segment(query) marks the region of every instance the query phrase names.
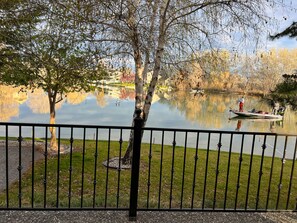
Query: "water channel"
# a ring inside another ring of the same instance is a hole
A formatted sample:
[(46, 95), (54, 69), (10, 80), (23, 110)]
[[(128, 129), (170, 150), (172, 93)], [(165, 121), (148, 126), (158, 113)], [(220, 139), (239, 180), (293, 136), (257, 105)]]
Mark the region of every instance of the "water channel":
[[(233, 119), (234, 115), (229, 112), (230, 108), (238, 108), (237, 99), (242, 95), (231, 94), (229, 93), (197, 95), (186, 92), (157, 92), (154, 98), (148, 121), (146, 126), (150, 127), (215, 130), (221, 130), (241, 132), (272, 132), (278, 134), (297, 134), (297, 116), (295, 112), (287, 109), (283, 121), (237, 119)], [(74, 93), (70, 93), (57, 105), (56, 118), (56, 123), (61, 124), (78, 124), (93, 125), (116, 126), (130, 126), (132, 121), (132, 114), (134, 107), (134, 93), (132, 89), (118, 88), (105, 88), (88, 93), (82, 92)], [(5, 86), (0, 87), (0, 122), (7, 122), (30, 123), (49, 123), (49, 107), (46, 94), (41, 90), (36, 90), (33, 92), (19, 92), (18, 89)], [(271, 111), (271, 107), (259, 97), (246, 95), (244, 109), (249, 110), (254, 109), (265, 111)], [(186, 146), (195, 147), (197, 133), (187, 135), (189, 141)], [(200, 134), (199, 138), (200, 142), (199, 147), (206, 148), (208, 139), (207, 135)], [(225, 136), (223, 140), (223, 145), (222, 150), (229, 152), (230, 136)], [(181, 146), (185, 144), (185, 133), (177, 135), (177, 144)], [(210, 147), (215, 148), (218, 141), (219, 135), (213, 135), (211, 140), (214, 144)], [(160, 133), (153, 136), (154, 143), (160, 143)], [(168, 140), (164, 139), (166, 144), (172, 144), (172, 133), (169, 133)], [(288, 144), (292, 153), (294, 149), (294, 138)], [(94, 131), (90, 131), (86, 134), (88, 138), (94, 138)], [(244, 141), (250, 146), (252, 139), (247, 136)], [(260, 148), (264, 138), (255, 139), (260, 144), (255, 146)], [(240, 142), (243, 136), (239, 135), (234, 138), (234, 141)], [(10, 135), (17, 134), (17, 129), (11, 128)], [(267, 142), (273, 144), (273, 138), (267, 137)], [(119, 138), (118, 134), (115, 131), (113, 139)], [(145, 135), (143, 140), (149, 140), (149, 136)], [(1, 135), (3, 135), (4, 129), (0, 130)], [(272, 154), (272, 147), (268, 153)], [(125, 137), (129, 135), (127, 130)], [(70, 133), (64, 133), (66, 137)], [(238, 152), (240, 146), (236, 146)], [(255, 152), (260, 153), (261, 149)], [(30, 130), (27, 135), (30, 136)]]

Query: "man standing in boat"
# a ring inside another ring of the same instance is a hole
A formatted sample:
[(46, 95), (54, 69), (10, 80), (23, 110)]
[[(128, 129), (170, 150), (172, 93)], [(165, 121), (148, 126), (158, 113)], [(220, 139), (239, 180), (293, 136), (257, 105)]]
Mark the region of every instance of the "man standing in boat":
[(239, 106), (239, 111), (242, 112), (243, 112), (244, 98), (244, 96), (242, 96), (239, 100), (238, 98)]
[(273, 102), (273, 107), (272, 114), (277, 115), (280, 108), (280, 106), (278, 102)]

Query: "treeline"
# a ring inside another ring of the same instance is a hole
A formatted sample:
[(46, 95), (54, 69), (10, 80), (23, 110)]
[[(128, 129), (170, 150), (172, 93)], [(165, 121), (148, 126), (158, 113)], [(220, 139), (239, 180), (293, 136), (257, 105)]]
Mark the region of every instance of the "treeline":
[(249, 55), (236, 52), (232, 52), (225, 50), (205, 51), (194, 56), (177, 71), (173, 76), (170, 83), (177, 89), (194, 89), (198, 88), (214, 90), (231, 91), (244, 93), (265, 95), (269, 94), (276, 89), (276, 86), (284, 81), (283, 74), (292, 74), (296, 70), (297, 52), (297, 48), (295, 49), (272, 49), (268, 51), (259, 51), (254, 54)]
[(294, 110), (297, 110), (297, 74), (295, 73), (293, 74), (284, 74), (283, 77), (284, 81), (276, 85), (275, 91), (272, 92), (270, 96), (273, 101), (278, 101), (282, 103), (283, 105), (288, 104), (290, 104)]

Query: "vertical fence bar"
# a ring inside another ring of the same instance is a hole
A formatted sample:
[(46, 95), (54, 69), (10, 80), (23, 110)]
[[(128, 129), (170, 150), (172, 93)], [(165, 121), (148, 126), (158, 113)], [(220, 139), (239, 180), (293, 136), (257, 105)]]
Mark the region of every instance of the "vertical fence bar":
[(199, 132), (197, 132), (196, 141), (195, 155), (194, 160), (194, 168), (193, 175), (192, 192), (191, 205), (191, 209), (193, 209), (194, 203), (195, 190), (196, 184), (196, 178), (197, 168), (198, 154), (199, 138)]
[(9, 173), (8, 175), (9, 168), (8, 170), (9, 166), (9, 162), (8, 157), (9, 157), (8, 150), (8, 125), (5, 125), (5, 142), (6, 158), (6, 208), (9, 208)]
[(233, 133), (231, 133), (230, 140), (229, 150), (228, 161), (227, 170), (226, 181), (225, 188), (224, 203), (224, 208), (222, 209), (226, 210), (227, 200), (228, 191), (229, 179), (230, 168), (231, 158), (232, 151), (233, 137)]
[(234, 210), (238, 209), (237, 208), (238, 195), (240, 186), (240, 181), (241, 169), (243, 158), (242, 159), (243, 152), (244, 142), (245, 136), (243, 133), (242, 138), (241, 147), (239, 161), (238, 172), (237, 185), (236, 190), (235, 205)]
[(254, 151), (255, 143), (255, 134), (253, 134), (252, 147), (252, 148), (250, 156), (250, 160), (249, 169), (248, 177), (247, 188), (246, 195), (245, 206), (245, 210), (247, 210), (248, 203), (249, 197), (249, 193), (250, 185), (251, 177), (253, 162)]
[(276, 134), (275, 136), (274, 145), (272, 158), (271, 165), (270, 174), (268, 188), (267, 196), (266, 205), (266, 211), (268, 208), (270, 195), (271, 187), (272, 178), (274, 166), (275, 155), (276, 151), (277, 139), (278, 138)]
[(218, 146), (217, 162), (216, 171), (215, 186), (214, 193), (213, 206), (213, 210), (215, 209), (216, 203), (217, 186), (219, 171), (220, 157), (220, 153), (222, 145), (221, 141), (222, 135), (222, 133), (220, 133)]
[(285, 142), (283, 154), (282, 163), (281, 169), (279, 182), (278, 189), (277, 201), (276, 206), (276, 211), (278, 208), (279, 203), (281, 188), (282, 190), (282, 181), (284, 168), (285, 162), (286, 152), (287, 146), (288, 136), (285, 137)]
[[(56, 197), (56, 208), (60, 207), (59, 206), (59, 197), (60, 181), (60, 161), (61, 145), (61, 128), (59, 125), (58, 130), (58, 146), (57, 163), (57, 183), (56, 187), (57, 185), (56, 192), (57, 190)], [(66, 149), (65, 147), (64, 149)]]
[(207, 150), (205, 168), (204, 184), (203, 195), (202, 206), (202, 210), (204, 210), (205, 199), (206, 193), (207, 179), (208, 167), (209, 153), (210, 147), (210, 143), (211, 133), (208, 133), (208, 139)]
[(161, 150), (160, 166), (159, 181), (159, 186), (158, 201), (158, 209), (160, 209), (161, 196), (162, 186), (162, 180), (163, 164), (163, 156), (164, 150), (163, 152), (164, 146), (164, 131), (162, 131)]
[(71, 206), (72, 189), (72, 166), (73, 150), (73, 141), (74, 143), (73, 135), (73, 127), (71, 127), (70, 140), (70, 149), (69, 166), (69, 180), (68, 197), (68, 208), (72, 207)]
[(120, 186), (121, 172), (121, 165), (122, 161), (121, 163), (122, 151), (122, 142), (123, 144), (122, 133), (123, 129), (120, 129), (120, 133), (119, 146), (120, 144), (119, 150), (119, 154), (118, 167), (117, 172), (118, 170), (118, 178), (117, 189), (116, 204), (117, 202), (116, 206), (118, 209), (119, 205), (120, 190)]
[(151, 129), (150, 134), (150, 139), (149, 154), (148, 156), (149, 160), (148, 175), (147, 190), (147, 210), (149, 207), (150, 194), (151, 178), (151, 170), (152, 154), (152, 136), (153, 132)]
[(107, 155), (107, 161), (106, 176), (105, 194), (105, 199), (104, 206), (106, 209), (107, 205), (108, 193), (108, 188), (109, 174), (109, 170), (110, 154), (110, 147), (111, 149), (110, 145), (111, 141), (110, 143), (111, 137), (111, 128), (109, 128), (108, 135), (108, 146), (107, 150), (108, 148)]
[(34, 185), (35, 179), (34, 179), (35, 163), (35, 126), (32, 126), (32, 167), (31, 176), (32, 174), (31, 182), (32, 186), (31, 187), (31, 208), (34, 208)]
[(296, 138), (295, 145), (294, 154), (292, 158), (292, 164), (291, 173), (289, 187), (287, 199), (286, 209), (288, 209), (290, 197), (292, 184), (294, 174), (294, 170), (296, 158), (297, 142), (297, 136)]
[(180, 208), (181, 210), (183, 206), (183, 202), (184, 188), (184, 182), (185, 176), (186, 162), (187, 146), (188, 131), (187, 133), (186, 131), (185, 136), (184, 152), (183, 168), (182, 182), (181, 195)]
[(169, 202), (169, 209), (173, 208), (172, 207), (172, 203), (173, 195), (172, 197), (173, 187), (174, 171), (175, 154), (176, 140), (176, 131), (174, 131), (173, 135), (172, 150), (171, 171), (170, 189)]
[(137, 202), (138, 196), (139, 176), (140, 156), (141, 145), (142, 131), (142, 125), (143, 121), (140, 117), (141, 110), (136, 110), (136, 117), (134, 120), (134, 131), (133, 148), (132, 163), (131, 176), (130, 195), (129, 216), (129, 220), (136, 220), (137, 214)]
[(83, 147), (82, 162), (82, 168), (81, 183), (81, 197), (80, 206), (82, 209), (83, 205), (84, 189), (84, 179), (85, 163), (85, 149), (86, 145), (85, 147), (86, 141), (85, 143), (86, 139), (86, 129), (84, 126), (83, 131)]
[(19, 145), (19, 164), (18, 168), (19, 174), (19, 190), (18, 194), (19, 208), (23, 207), (22, 206), (22, 167), (23, 169), (22, 164), (22, 139), (23, 141), (22, 136), (22, 127), (23, 126), (19, 125), (19, 135), (18, 139)]
[(46, 208), (47, 198), (47, 164), (48, 148), (48, 128), (46, 128), (45, 135), (45, 145), (44, 160), (45, 158), (44, 163), (44, 178), (43, 182), (44, 186), (44, 208)]
[(260, 197), (260, 195), (261, 181), (263, 173), (263, 166), (264, 160), (265, 150), (267, 146), (266, 145), (266, 139), (267, 135), (264, 136), (264, 141), (262, 147), (262, 153), (260, 167), (259, 173), (258, 186), (256, 200), (256, 211), (258, 208)]
[(96, 199), (96, 193), (97, 177), (97, 170), (98, 154), (98, 128), (96, 128), (96, 139), (95, 146), (94, 163), (94, 173), (93, 190), (93, 208), (95, 207)]

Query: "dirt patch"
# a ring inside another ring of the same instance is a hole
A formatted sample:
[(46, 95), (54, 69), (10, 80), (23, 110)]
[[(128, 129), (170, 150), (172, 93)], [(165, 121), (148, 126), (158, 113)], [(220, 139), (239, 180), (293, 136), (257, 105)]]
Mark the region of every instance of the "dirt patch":
[(131, 165), (129, 164), (123, 164), (119, 159), (119, 157), (116, 157), (112, 158), (109, 160), (104, 161), (103, 164), (106, 167), (119, 170), (120, 168), (120, 170), (129, 169), (131, 168)]

